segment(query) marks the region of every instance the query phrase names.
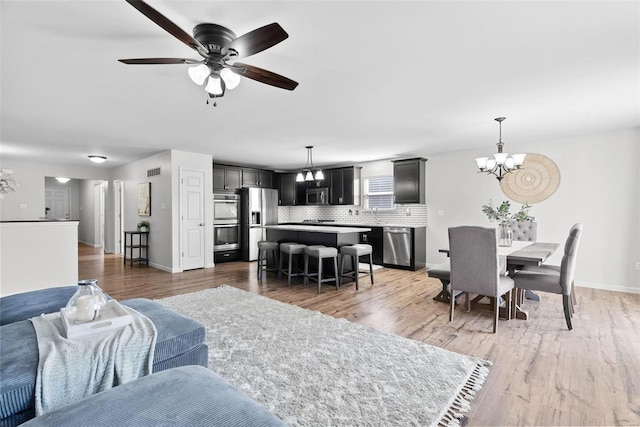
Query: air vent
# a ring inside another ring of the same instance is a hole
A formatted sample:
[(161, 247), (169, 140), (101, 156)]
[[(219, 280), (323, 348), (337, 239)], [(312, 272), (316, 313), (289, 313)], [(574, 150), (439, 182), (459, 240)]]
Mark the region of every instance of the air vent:
[(160, 167), (152, 169), (151, 169), (147, 171), (147, 177), (151, 177), (153, 176), (160, 175)]

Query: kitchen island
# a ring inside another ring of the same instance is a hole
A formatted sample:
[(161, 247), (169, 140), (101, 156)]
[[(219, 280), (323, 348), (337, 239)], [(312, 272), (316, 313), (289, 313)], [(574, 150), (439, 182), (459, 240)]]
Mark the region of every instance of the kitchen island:
[(338, 248), (345, 245), (350, 245), (359, 243), (359, 233), (371, 231), (369, 227), (345, 227), (310, 225), (285, 224), (264, 226), (267, 234), (267, 240), (281, 242), (296, 242), (308, 245), (324, 245)]

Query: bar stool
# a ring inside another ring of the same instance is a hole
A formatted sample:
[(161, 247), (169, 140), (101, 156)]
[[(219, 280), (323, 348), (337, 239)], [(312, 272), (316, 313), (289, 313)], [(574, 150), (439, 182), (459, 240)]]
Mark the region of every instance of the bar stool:
[[(305, 249), (304, 264), (304, 284), (306, 285), (310, 279), (316, 278), (318, 286), (318, 293), (320, 293), (322, 283), (334, 281), (337, 289), (339, 289), (340, 283), (339, 272), (338, 274), (337, 258), (338, 252), (336, 248), (331, 247), (317, 246), (309, 246)], [(322, 279), (323, 261), (325, 258), (332, 258), (334, 266), (334, 277)], [(318, 259), (318, 273), (309, 273), (309, 259), (310, 257)]]
[[(359, 263), (360, 257), (367, 255), (369, 256), (369, 273), (363, 272), (365, 277), (370, 276), (372, 285), (374, 285), (372, 255), (373, 249), (371, 245), (367, 244), (353, 244), (355, 245), (341, 247), (340, 252), (340, 276), (341, 280), (346, 277), (354, 280), (356, 285), (356, 290), (359, 290), (359, 278), (360, 274), (359, 267)], [(345, 273), (344, 271), (345, 257), (351, 257), (353, 270)]]
[[(277, 242), (263, 241), (258, 241), (258, 254), (257, 277), (260, 281), (262, 277), (262, 272), (274, 271), (278, 271), (278, 249), (279, 245)], [(271, 252), (274, 262), (274, 267), (268, 268), (268, 259)]]
[[(280, 243), (280, 260), (278, 274), (278, 278), (280, 278), (282, 273), (286, 273), (288, 280), (288, 286), (291, 286), (291, 277), (296, 277), (303, 276), (304, 272), (300, 267), (296, 258), (296, 264), (295, 273), (292, 266), (294, 255), (304, 255), (307, 245), (293, 242)], [(282, 265), (286, 255), (288, 255), (288, 267), (286, 270)]]

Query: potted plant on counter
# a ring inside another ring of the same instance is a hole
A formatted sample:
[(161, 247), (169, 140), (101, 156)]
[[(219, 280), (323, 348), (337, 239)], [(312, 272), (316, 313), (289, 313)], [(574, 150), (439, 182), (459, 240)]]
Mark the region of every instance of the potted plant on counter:
[(529, 215), (529, 210), (533, 206), (524, 202), (519, 211), (513, 214), (510, 213), (510, 201), (503, 201), (496, 209), (493, 205), (491, 199), (489, 203), (482, 206), (482, 210), (487, 216), (491, 222), (495, 221), (499, 223), (498, 232), (499, 246), (512, 246), (512, 231), (509, 225), (510, 222), (515, 221), (519, 222), (534, 221), (535, 217)]
[(138, 222), (137, 227), (138, 231), (144, 232), (148, 232), (149, 231), (149, 227), (150, 225), (148, 221), (144, 220)]

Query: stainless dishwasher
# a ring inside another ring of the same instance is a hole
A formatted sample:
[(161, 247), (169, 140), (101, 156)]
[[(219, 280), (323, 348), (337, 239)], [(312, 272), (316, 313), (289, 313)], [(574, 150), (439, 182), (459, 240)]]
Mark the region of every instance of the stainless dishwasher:
[(411, 227), (383, 227), (383, 264), (411, 267)]

